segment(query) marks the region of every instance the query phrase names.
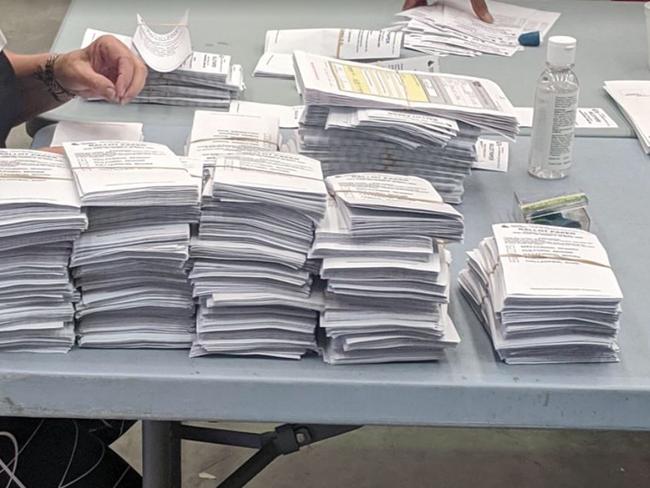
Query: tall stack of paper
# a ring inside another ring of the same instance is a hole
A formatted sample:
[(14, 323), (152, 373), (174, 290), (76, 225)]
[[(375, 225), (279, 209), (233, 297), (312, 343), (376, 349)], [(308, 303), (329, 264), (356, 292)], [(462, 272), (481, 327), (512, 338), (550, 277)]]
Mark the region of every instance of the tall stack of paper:
[(517, 121), (512, 106), (498, 86), (489, 80), (452, 75), (394, 70), (296, 52), (294, 56), (298, 83), (306, 105), (299, 134), (298, 152), (320, 160), (326, 175), (358, 171), (383, 171), (422, 177), (431, 182), (447, 202), (460, 203), (463, 192), (463, 182), (476, 160), (476, 142), (482, 130), (513, 138), (517, 132)]
[(605, 81), (604, 88), (617, 104), (630, 124), (631, 124), (643, 149), (646, 154), (650, 154), (650, 81), (646, 80), (619, 80), (617, 81)]
[[(132, 102), (139, 103), (153, 103), (157, 104), (213, 108), (228, 107), (231, 100), (237, 98), (245, 88), (242, 69), (241, 65), (233, 64), (230, 56), (218, 54), (199, 52), (192, 52), (177, 69), (169, 72), (160, 72), (150, 68), (145, 86), (141, 92)], [(83, 38), (82, 47), (87, 46), (100, 36), (108, 34), (117, 38), (135, 52), (133, 41), (131, 37), (93, 29), (87, 29)]]
[(81, 290), (81, 300), (77, 307), (79, 343), (82, 347), (165, 348), (185, 348), (191, 345), (194, 326), (194, 304), (188, 279), (190, 224), (199, 221), (199, 198), (202, 176), (200, 164), (179, 159), (166, 146), (141, 142), (107, 141), (88, 141), (64, 143), (81, 201), (89, 216), (89, 228), (75, 243), (71, 260), (71, 266), (76, 286)]
[(439, 239), (456, 240), (461, 238), (463, 230), (462, 216), (449, 205), (444, 203), (431, 184), (421, 178), (379, 173), (355, 173), (328, 177), (326, 181), (331, 196), (326, 215), (317, 230), (310, 257), (323, 259), (321, 277), (328, 281), (325, 308), (320, 323), (326, 337), (324, 356), (326, 361), (333, 364), (431, 360), (440, 359), (446, 347), (457, 345), (459, 337), (447, 313), (450, 256)]
[(612, 269), (606, 252), (596, 236), (582, 230), (530, 224), (498, 224), (493, 226), (493, 236), (483, 240), (477, 249), (469, 252), (468, 267), (460, 273), (459, 280), (462, 290), (489, 334), (499, 358), (509, 364), (600, 362), (618, 361), (617, 337), (622, 293)]
[(470, 3), (464, 0), (434, 0), (432, 5), (405, 10), (397, 14), (400, 19), (389, 29), (405, 33), (404, 46), (410, 49), (431, 54), (473, 56), (487, 54), (510, 56), (522, 49), (518, 41), (519, 36), (524, 33), (538, 31), (542, 37), (546, 35), (560, 15), (559, 13), (533, 9), (495, 1), (489, 3), (490, 12), (494, 18), (494, 23), (488, 24), (479, 19), (472, 11)]
[(258, 62), (254, 72), (254, 76), (261, 76), (285, 78), (291, 79), (295, 77), (292, 54), (296, 49), (316, 54), (349, 60), (370, 60), (399, 58), (403, 36), (402, 32), (392, 32), (385, 30), (343, 29), (329, 28), (331, 29), (303, 29), (271, 30), (266, 33), (264, 53)]
[(318, 161), (298, 155), (269, 151), (244, 150), (217, 158), (213, 166), (209, 166), (209, 178), (204, 188), (201, 219), (198, 239), (192, 242), (191, 255), (194, 263), (190, 276), (195, 297), (200, 301), (196, 320), (197, 336), (190, 355), (197, 356), (208, 354), (256, 355), (298, 359), (308, 351), (315, 349), (315, 330), (318, 312), (323, 308), (322, 290), (312, 290), (311, 266), (307, 264), (307, 253), (312, 243), (315, 223), (321, 220), (325, 210), (326, 191)]
[(30, 150), (12, 150), (0, 149), (0, 311), (0, 351), (67, 352), (75, 342), (73, 304), (78, 298), (69, 277), (68, 264), (73, 242), (87, 226), (86, 216), (81, 211), (81, 206), (69, 167), (63, 156)]

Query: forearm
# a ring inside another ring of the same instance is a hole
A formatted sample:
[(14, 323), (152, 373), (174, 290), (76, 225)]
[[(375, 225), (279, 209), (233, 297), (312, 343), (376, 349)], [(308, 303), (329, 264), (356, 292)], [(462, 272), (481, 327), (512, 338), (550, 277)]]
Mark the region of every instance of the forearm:
[(15, 123), (18, 124), (28, 120), (42, 113), (55, 108), (69, 99), (67, 98), (62, 98), (58, 100), (49, 92), (45, 83), (36, 77), (37, 73), (45, 68), (46, 61), (50, 55), (46, 53), (33, 55), (21, 55), (5, 51), (7, 57), (12, 65), (17, 79), (21, 97), (23, 101), (23, 110), (18, 119)]

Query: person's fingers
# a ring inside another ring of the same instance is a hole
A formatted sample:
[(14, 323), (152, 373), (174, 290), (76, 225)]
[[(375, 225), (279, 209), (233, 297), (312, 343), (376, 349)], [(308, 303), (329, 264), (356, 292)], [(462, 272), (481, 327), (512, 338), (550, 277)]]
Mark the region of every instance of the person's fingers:
[(471, 4), (474, 12), (478, 18), (485, 22), (493, 24), (494, 20), (488, 9), (486, 4), (486, 0), (471, 0)]
[(79, 62), (75, 68), (75, 84), (79, 86), (78, 93), (89, 98), (92, 97), (100, 97), (110, 101), (115, 101), (117, 98), (116, 88), (111, 80), (94, 70), (90, 62)]
[(62, 146), (50, 146), (46, 147), (42, 147), (37, 150), (41, 151), (59, 154), (65, 154), (64, 149)]
[(131, 60), (125, 57), (119, 57), (117, 60), (117, 76), (115, 82), (115, 88), (117, 93), (117, 97), (121, 100), (125, 95), (128, 88), (131, 84), (134, 76), (135, 68)]
[(120, 103), (127, 103), (140, 93), (145, 84), (148, 72), (146, 67), (143, 62), (136, 58), (124, 62), (128, 62), (131, 66), (133, 71), (133, 75), (130, 83), (123, 94), (120, 98)]
[(405, 0), (403, 7), (403, 10), (405, 10), (421, 6), (423, 6), (427, 5), (427, 0)]

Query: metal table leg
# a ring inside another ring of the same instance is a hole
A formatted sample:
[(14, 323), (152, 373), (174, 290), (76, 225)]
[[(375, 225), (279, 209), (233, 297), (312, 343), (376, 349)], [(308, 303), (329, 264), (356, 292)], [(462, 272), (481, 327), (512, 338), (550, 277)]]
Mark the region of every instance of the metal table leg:
[(142, 420), (142, 450), (143, 472), (143, 488), (181, 488), (180, 461), (180, 439), (176, 433), (176, 422)]

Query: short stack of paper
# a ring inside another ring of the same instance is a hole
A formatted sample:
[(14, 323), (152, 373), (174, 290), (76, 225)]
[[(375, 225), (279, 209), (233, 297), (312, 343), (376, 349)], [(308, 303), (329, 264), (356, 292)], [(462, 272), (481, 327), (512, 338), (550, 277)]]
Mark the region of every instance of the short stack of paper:
[(617, 104), (630, 124), (631, 124), (643, 149), (646, 154), (650, 154), (650, 81), (646, 80), (619, 80), (617, 81), (605, 81), (604, 88)]
[(489, 80), (460, 76), (395, 70), (332, 59), (296, 51), (294, 55), (298, 83), (306, 105), (299, 134), (299, 153), (321, 160), (325, 176), (358, 171), (383, 171), (421, 177), (431, 182), (448, 203), (460, 203), (464, 189), (463, 181), (476, 161), (476, 142), (482, 130), (514, 138), (518, 130), (513, 108), (499, 87)]
[(313, 263), (307, 263), (307, 254), (312, 242), (315, 225), (325, 213), (326, 191), (319, 162), (303, 156), (272, 151), (247, 150), (219, 157), (209, 169), (209, 178), (204, 188), (199, 235), (192, 243), (191, 254), (194, 264), (190, 275), (195, 296), (200, 301), (197, 316), (197, 336), (191, 352), (192, 357), (209, 354), (254, 355), (298, 359), (309, 350), (315, 350), (315, 330), (318, 312), (323, 309), (322, 290), (312, 288)]
[[(169, 72), (160, 72), (150, 69), (144, 89), (132, 102), (139, 103), (151, 103), (167, 105), (202, 107), (209, 108), (218, 108), (227, 107), (232, 99), (236, 99), (245, 88), (242, 69), (241, 65), (233, 64), (230, 56), (211, 53), (193, 52), (190, 56), (182, 62), (179, 68)], [(111, 35), (117, 38), (135, 52), (132, 37), (91, 29), (87, 29), (83, 38), (82, 47), (86, 46), (102, 35)]]
[(291, 79), (295, 77), (292, 54), (296, 50), (300, 50), (341, 59), (356, 60), (399, 59), (403, 36), (402, 32), (392, 32), (385, 30), (345, 29), (330, 28), (328, 29), (301, 29), (271, 30), (266, 32), (264, 53), (258, 62), (254, 72), (254, 76), (278, 77)]
[(75, 342), (73, 304), (78, 298), (69, 277), (68, 264), (73, 243), (87, 226), (86, 216), (81, 211), (81, 206), (69, 167), (63, 156), (36, 151), (0, 149), (0, 351), (67, 352)]
[(444, 203), (431, 184), (421, 178), (379, 173), (356, 173), (327, 177), (326, 182), (331, 197), (325, 218), (318, 227), (310, 257), (323, 259), (320, 277), (328, 281), (325, 306), (320, 323), (326, 337), (323, 354), (326, 361), (334, 364), (434, 360), (441, 358), (445, 348), (455, 346), (460, 339), (447, 313), (450, 255), (438, 239), (457, 240), (463, 236), (463, 217), (449, 205)]
[(192, 342), (194, 325), (194, 303), (188, 278), (190, 224), (199, 221), (199, 198), (202, 176), (200, 164), (178, 158), (166, 146), (141, 142), (108, 141), (64, 142), (64, 147), (70, 163), (81, 200), (89, 215), (89, 229), (75, 242), (71, 262), (75, 285), (81, 290), (81, 300), (77, 307), (79, 345), (85, 347), (156, 348), (189, 348)]
[(495, 1), (489, 2), (489, 9), (494, 18), (494, 23), (488, 24), (479, 19), (474, 13), (469, 2), (465, 0), (435, 0), (431, 5), (406, 10), (396, 14), (400, 19), (389, 29), (399, 31), (405, 34), (404, 47), (429, 54), (473, 56), (484, 54), (511, 56), (518, 51), (523, 49), (519, 44), (518, 39), (521, 34), (538, 31), (541, 37), (545, 36), (559, 17), (559, 13), (533, 9)]
[(596, 236), (583, 230), (530, 224), (498, 224), (493, 226), (493, 236), (483, 240), (477, 249), (469, 252), (468, 267), (460, 273), (459, 280), (462, 290), (489, 334), (499, 358), (509, 364), (575, 363), (618, 361), (617, 337), (622, 293), (612, 269), (606, 252)]

